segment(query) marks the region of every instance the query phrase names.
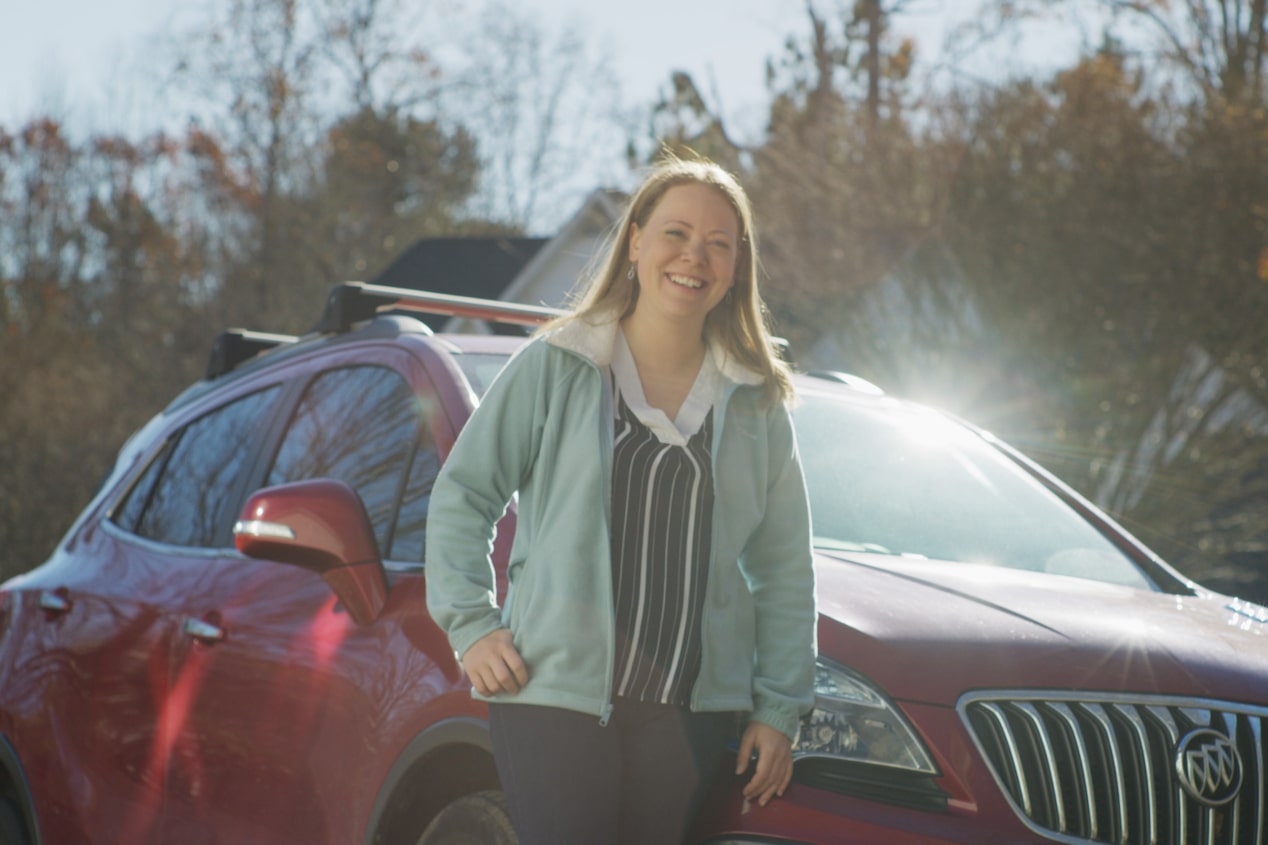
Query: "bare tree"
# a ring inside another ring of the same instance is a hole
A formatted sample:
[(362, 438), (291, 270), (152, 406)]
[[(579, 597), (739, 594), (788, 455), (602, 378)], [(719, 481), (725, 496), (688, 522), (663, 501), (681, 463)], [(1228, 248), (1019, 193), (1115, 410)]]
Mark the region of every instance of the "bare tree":
[(1101, 0), (1112, 12), (1133, 23), (1144, 23), (1154, 36), (1163, 55), (1184, 69), (1209, 94), (1216, 93), (1232, 101), (1260, 102), (1264, 93), (1264, 76), (1268, 66), (1268, 0)]
[(446, 111), (471, 129), (479, 144), (483, 173), (475, 215), (529, 230), (549, 230), (575, 208), (580, 199), (596, 187), (595, 180), (619, 176), (627, 139), (625, 117), (621, 114), (619, 85), (598, 48), (577, 25), (553, 34), (526, 11), (500, 0), (488, 4), (464, 40), (454, 86), (447, 87)]
[(1101, 38), (1144, 51), (1151, 60), (1157, 58), (1176, 70), (1206, 99), (1221, 98), (1233, 102), (1262, 103), (1268, 69), (1268, 0), (984, 0), (978, 35), (1006, 33), (1024, 19), (1046, 20), (1053, 25), (1068, 25), (1071, 20), (1088, 19), (1099, 22)]
[(397, 0), (315, 0), (314, 11), (319, 32), (319, 48), (323, 56), (346, 86), (355, 112), (403, 113), (434, 110), (436, 97), (445, 80), (445, 74), (427, 46), (429, 5)]
[(240, 201), (237, 221), (224, 219), (221, 236), (234, 243), (228, 250), (244, 258), (223, 281), (233, 292), (228, 301), (253, 312), (268, 313), (275, 304), (274, 288), (285, 281), (287, 261), (280, 249), (286, 223), (280, 218), (286, 192), (293, 189), (304, 173), (304, 152), (318, 135), (318, 122), (310, 104), (317, 46), (315, 27), (300, 0), (232, 0), (215, 10), (207, 21), (181, 38), (179, 78), (199, 98), (190, 118), (216, 129), (208, 138), (217, 148), (218, 166), (207, 174), (233, 182), (228, 191)]

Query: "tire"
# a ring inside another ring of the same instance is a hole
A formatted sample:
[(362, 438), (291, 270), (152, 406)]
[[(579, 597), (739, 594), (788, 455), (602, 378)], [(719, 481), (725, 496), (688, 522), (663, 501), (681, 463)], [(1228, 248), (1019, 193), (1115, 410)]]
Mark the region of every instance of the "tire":
[(0, 796), (0, 845), (28, 845), (30, 840), (20, 811), (10, 798)]
[(483, 791), (465, 795), (446, 806), (433, 820), (418, 840), (417, 845), (518, 845), (518, 840), (513, 830), (504, 796), (498, 791)]

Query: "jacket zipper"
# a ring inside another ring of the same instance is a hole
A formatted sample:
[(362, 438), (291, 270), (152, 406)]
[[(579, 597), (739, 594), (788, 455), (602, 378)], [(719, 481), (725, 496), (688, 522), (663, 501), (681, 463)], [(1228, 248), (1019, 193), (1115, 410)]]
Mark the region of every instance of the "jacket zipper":
[[(717, 408), (718, 413), (714, 430), (710, 453), (712, 480), (715, 490), (715, 499), (711, 522), (712, 537), (716, 538), (721, 536), (718, 530), (717, 481), (718, 453), (722, 438), (729, 402), (738, 386), (732, 383), (727, 385)], [(704, 661), (713, 649), (705, 642), (707, 629), (702, 620), (701, 641), (701, 660), (700, 671), (692, 688), (690, 708), (693, 712), (698, 712), (699, 677), (704, 675)], [(711, 587), (716, 584), (717, 543), (710, 542), (708, 567), (705, 585), (704, 607), (707, 615), (710, 599)]]
[[(613, 428), (613, 401), (611, 385), (595, 362), (585, 358), (601, 383), (599, 433), (600, 458), (603, 470), (603, 489), (604, 505), (602, 512), (610, 545), (611, 539), (611, 520)], [(615, 682), (615, 611), (612, 605), (613, 584), (611, 572), (612, 568), (610, 560), (603, 578), (607, 582), (608, 610), (608, 627), (612, 640), (607, 653), (606, 684), (605, 698), (599, 716), (599, 723), (603, 728), (609, 724), (613, 709), (613, 689)]]
[[(592, 368), (599, 380), (601, 388), (599, 431), (600, 458), (602, 462), (604, 506), (603, 513), (609, 538), (611, 534), (611, 485), (613, 437), (613, 401), (611, 385), (604, 376), (602, 368), (588, 356), (568, 347), (556, 346), (575, 355)], [(607, 652), (606, 691), (599, 715), (599, 725), (605, 727), (609, 724), (613, 710), (613, 690), (615, 683), (615, 628), (614, 609), (609, 601), (607, 606), (609, 611), (608, 628), (614, 640)], [(717, 453), (721, 441), (727, 406), (739, 384), (728, 383), (719, 406), (720, 412), (714, 435), (710, 458), (716, 485)], [(706, 608), (709, 600), (710, 583), (714, 581), (714, 570), (716, 558), (716, 547), (711, 547), (709, 559), (709, 576), (706, 580), (705, 591)], [(692, 690), (690, 709), (696, 712), (698, 704), (698, 679)], [(610, 561), (603, 576), (607, 582), (607, 595), (613, 594)], [(716, 502), (712, 519), (714, 536), (717, 536), (717, 509)], [(702, 631), (702, 657), (710, 651), (704, 647)]]

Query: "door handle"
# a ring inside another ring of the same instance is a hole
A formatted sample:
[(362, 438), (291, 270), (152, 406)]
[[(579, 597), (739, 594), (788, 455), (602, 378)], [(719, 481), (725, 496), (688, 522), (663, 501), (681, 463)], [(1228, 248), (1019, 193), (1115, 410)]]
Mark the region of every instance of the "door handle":
[(64, 587), (60, 587), (54, 590), (48, 590), (42, 591), (39, 597), (39, 607), (51, 618), (60, 616), (70, 611), (72, 604), (69, 595), (69, 591)]
[(215, 622), (191, 617), (184, 620), (183, 627), (183, 633), (199, 641), (209, 645), (218, 644), (226, 639), (226, 631)]

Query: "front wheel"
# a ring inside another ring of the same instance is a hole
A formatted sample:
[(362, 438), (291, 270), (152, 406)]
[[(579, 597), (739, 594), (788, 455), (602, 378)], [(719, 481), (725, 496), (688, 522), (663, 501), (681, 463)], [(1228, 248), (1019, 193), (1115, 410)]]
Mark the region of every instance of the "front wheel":
[(417, 845), (519, 845), (511, 823), (505, 799), (501, 792), (489, 790), (465, 795), (445, 807), (433, 820), (418, 840)]
[(13, 801), (4, 796), (0, 796), (0, 845), (27, 845), (29, 839), (21, 813)]

